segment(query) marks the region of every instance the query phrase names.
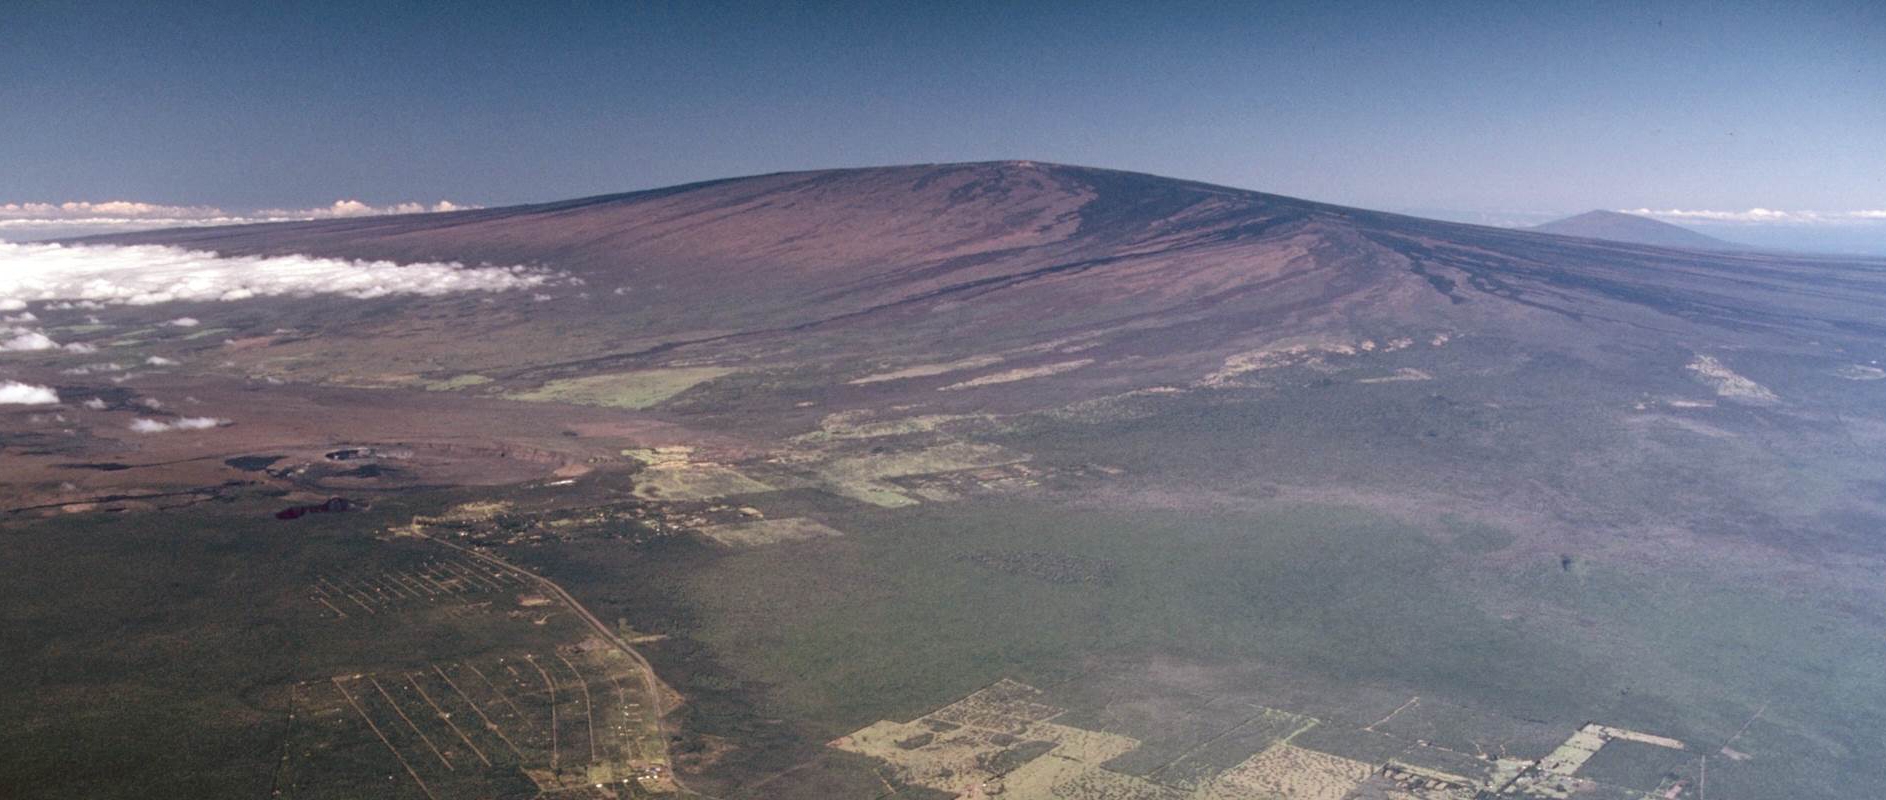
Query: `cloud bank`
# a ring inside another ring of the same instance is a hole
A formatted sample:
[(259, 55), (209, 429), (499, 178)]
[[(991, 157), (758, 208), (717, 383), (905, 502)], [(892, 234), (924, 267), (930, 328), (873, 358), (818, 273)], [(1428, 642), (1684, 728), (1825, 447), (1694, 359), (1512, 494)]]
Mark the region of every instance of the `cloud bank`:
[(1886, 209), (1868, 209), (1834, 212), (1803, 210), (1794, 211), (1757, 208), (1741, 210), (1673, 209), (1636, 208), (1619, 210), (1624, 213), (1670, 221), (1797, 225), (1851, 225), (1886, 221)]
[(60, 403), (57, 392), (48, 387), (28, 384), (12, 381), (0, 382), (0, 404), (39, 405)]
[[(499, 292), (543, 286), (559, 279), (555, 273), (522, 267), (469, 267), (456, 263), (426, 262), (401, 265), (384, 261), (355, 261), (301, 256), (231, 257), (167, 246), (16, 244), (0, 242), (0, 308), (23, 308), (31, 302), (107, 305), (148, 305), (176, 301), (229, 301), (260, 297), (332, 294), (364, 299), (395, 295), (433, 296), (472, 291)], [(170, 324), (189, 325), (195, 321), (181, 317)]]
[(192, 227), (406, 214), (451, 212), (479, 208), (444, 200), (431, 204), (408, 202), (376, 206), (352, 199), (342, 199), (328, 206), (302, 209), (273, 208), (246, 212), (233, 212), (211, 206), (182, 206), (118, 200), (99, 202), (76, 201), (59, 203), (31, 202), (0, 203), (0, 235), (16, 239), (84, 235), (175, 227)]
[[(365, 299), (397, 295), (435, 296), (463, 292), (499, 292), (541, 287), (564, 279), (559, 273), (523, 267), (467, 267), (459, 263), (427, 262), (404, 264), (382, 261), (355, 261), (301, 256), (231, 257), (167, 246), (16, 244), (0, 241), (0, 311), (21, 311), (36, 301), (48, 309), (99, 308), (115, 305), (149, 305), (180, 301), (234, 301), (260, 297), (334, 295)], [(8, 315), (0, 326), (0, 353), (62, 349), (80, 353), (96, 350), (85, 343), (60, 344), (32, 325), (38, 318), (27, 312)], [(201, 323), (192, 317), (177, 317), (166, 325), (191, 328)]]

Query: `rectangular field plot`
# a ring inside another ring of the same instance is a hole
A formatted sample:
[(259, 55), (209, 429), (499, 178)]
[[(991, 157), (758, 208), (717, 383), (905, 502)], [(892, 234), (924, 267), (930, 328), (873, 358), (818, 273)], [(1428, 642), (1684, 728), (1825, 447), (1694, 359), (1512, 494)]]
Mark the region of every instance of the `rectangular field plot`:
[(1208, 784), (1225, 772), (1316, 724), (1314, 719), (1272, 709), (1261, 709), (1256, 715), (1224, 734), (1201, 745), (1148, 777), (1163, 784), (1185, 789), (1194, 789)]
[(739, 495), (756, 494), (775, 491), (773, 486), (755, 480), (728, 466), (704, 462), (688, 462), (651, 465), (633, 476), (635, 497), (649, 500), (678, 501), (699, 501)]
[(1382, 764), (1415, 746), (1413, 742), (1373, 731), (1332, 724), (1320, 724), (1300, 733), (1290, 741), (1295, 746), (1374, 765)]
[(1578, 776), (1604, 784), (1647, 792), (1669, 787), (1689, 776), (1693, 776), (1696, 770), (1697, 754), (1632, 740), (1616, 739), (1609, 742), (1587, 761), (1578, 772)]
[(1143, 741), (1142, 746), (1106, 763), (1108, 770), (1149, 778), (1197, 747), (1224, 736), (1260, 712), (1249, 704), (1240, 702), (1223, 702), (1190, 693), (1171, 691), (1143, 692), (1113, 696), (1103, 706), (1070, 713), (1062, 722), (1077, 727), (1118, 732)]
[(890, 480), (998, 467), (1028, 460), (1030, 456), (995, 445), (960, 442), (950, 442), (918, 450), (877, 452), (833, 458), (815, 468), (823, 486), (835, 494), (865, 503), (886, 507), (908, 506), (919, 502)]
[(1041, 694), (1031, 687), (1005, 679), (925, 717), (909, 722), (880, 721), (830, 743), (831, 747), (884, 760), (896, 781), (959, 795), (975, 796), (1116, 798), (1120, 800), (1183, 800), (1184, 793), (1143, 779), (1103, 769), (1100, 765), (1140, 746), (1137, 740), (1114, 734), (1071, 727), (1046, 721), (1062, 714), (1062, 709), (1039, 702)]
[(700, 529), (701, 534), (720, 544), (732, 547), (751, 547), (771, 544), (841, 536), (841, 532), (811, 518), (791, 518), (763, 519), (707, 526)]
[(593, 641), (543, 652), (432, 664), (423, 669), (339, 676), (294, 686), (295, 707), (278, 785), (284, 796), (313, 798), (412, 797), (442, 800), (464, 797), (528, 798), (549, 791), (629, 784), (645, 790), (660, 790), (672, 779), (648, 683), (636, 663), (614, 649)]
[(1455, 751), (1536, 760), (1551, 752), (1565, 740), (1566, 733), (1563, 727), (1511, 718), (1424, 698), (1373, 726), (1372, 730), (1391, 735), (1407, 741), (1423, 741)]
[(927, 719), (1009, 733), (1018, 733), (1027, 729), (1030, 723), (1051, 719), (1063, 713), (1063, 709), (1039, 702), (1040, 693), (1033, 688), (1008, 679), (1004, 679), (928, 715)]
[(1408, 773), (1385, 771), (1371, 775), (1342, 800), (1476, 800), (1476, 790)]
[(1365, 763), (1278, 743), (1210, 780), (1197, 795), (1198, 800), (1240, 800), (1244, 798), (1286, 797), (1295, 800), (1343, 800), (1370, 775), (1370, 767)]

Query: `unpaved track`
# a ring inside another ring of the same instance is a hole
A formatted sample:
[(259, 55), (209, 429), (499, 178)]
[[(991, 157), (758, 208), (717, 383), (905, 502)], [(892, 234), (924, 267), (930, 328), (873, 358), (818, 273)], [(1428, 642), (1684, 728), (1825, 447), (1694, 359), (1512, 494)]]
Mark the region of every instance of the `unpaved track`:
[[(668, 739), (663, 718), (666, 712), (663, 699), (671, 690), (660, 682), (651, 663), (558, 584), (495, 556), (436, 537), (415, 526), (415, 530), (420, 536), (438, 544), (469, 556), (537, 586), (555, 597), (572, 610), (602, 638), (637, 663), (641, 670), (646, 690), (655, 711), (654, 722), (657, 735), (666, 751)], [(670, 763), (669, 768), (670, 778), (679, 789), (693, 793), (679, 779)]]

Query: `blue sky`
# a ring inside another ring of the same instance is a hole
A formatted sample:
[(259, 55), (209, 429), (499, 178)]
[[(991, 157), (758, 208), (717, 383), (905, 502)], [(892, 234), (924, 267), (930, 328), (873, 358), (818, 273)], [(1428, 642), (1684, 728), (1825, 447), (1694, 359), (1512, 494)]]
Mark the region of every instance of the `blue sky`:
[(119, 200), (220, 209), (306, 209), (349, 199), (380, 206), (408, 201), (493, 205), (636, 189), (732, 175), (835, 166), (1022, 158), (1141, 170), (1353, 205), (1513, 223), (1597, 208), (1739, 213), (1756, 207), (1812, 216), (1736, 222), (1674, 216), (1702, 229), (1886, 230), (1850, 216), (1886, 205), (1886, 3), (1175, 3), (1139, 4), (817, 3), (786, 8), (743, 4), (559, 2), (523, 3), (122, 4), (10, 0), (0, 32), (0, 204)]

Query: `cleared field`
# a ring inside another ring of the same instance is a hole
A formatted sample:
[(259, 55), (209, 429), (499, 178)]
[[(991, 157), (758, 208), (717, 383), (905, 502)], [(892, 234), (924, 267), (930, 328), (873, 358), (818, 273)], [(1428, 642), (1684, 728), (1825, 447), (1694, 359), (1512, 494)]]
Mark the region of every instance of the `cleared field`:
[(914, 505), (919, 502), (886, 480), (894, 478), (959, 471), (1010, 464), (1028, 460), (1029, 456), (997, 445), (963, 442), (950, 442), (915, 450), (892, 451), (834, 458), (816, 466), (816, 472), (826, 487), (839, 495), (873, 505), (890, 508)]
[(843, 536), (841, 532), (815, 520), (803, 518), (780, 518), (776, 519), (764, 519), (710, 526), (700, 529), (701, 534), (721, 544), (734, 547), (750, 547), (828, 537)]
[(1074, 728), (1049, 722), (1065, 710), (1039, 702), (1039, 693), (1032, 687), (1005, 679), (909, 723), (881, 721), (833, 741), (831, 747), (884, 759), (897, 771), (898, 780), (963, 796), (1078, 797), (1142, 796), (1179, 798), (1174, 792), (1141, 779), (1101, 769), (1101, 763), (1139, 747), (1139, 741), (1113, 734)]
[(1279, 743), (1216, 776), (1197, 796), (1201, 800), (1242, 800), (1246, 798), (1282, 797), (1294, 800), (1342, 800), (1371, 773), (1370, 764)]
[[(1378, 758), (1352, 758), (1318, 748), (1326, 743), (1351, 752), (1353, 736), (1396, 738), (1265, 706), (1247, 707), (1256, 713), (1206, 737), (1179, 757), (1147, 772), (1127, 772), (1122, 767), (1146, 760), (1135, 755), (1160, 752), (1159, 745), (1111, 730), (1094, 730), (1031, 686), (1004, 679), (908, 722), (879, 721), (829, 742), (831, 747), (881, 760), (897, 783), (928, 787), (960, 797), (1071, 798), (1166, 800), (1488, 800), (1492, 798), (1645, 798), (1647, 791), (1671, 800), (1688, 797), (1695, 777), (1671, 758), (1670, 738), (1592, 724), (1573, 732), (1564, 746), (1582, 754), (1576, 765), (1559, 758), (1536, 761), (1454, 751), (1417, 740), (1396, 740), (1394, 747), (1374, 748)], [(1607, 742), (1622, 746), (1604, 778), (1571, 774), (1587, 755)], [(1664, 751), (1662, 756), (1640, 752), (1646, 746)], [(1319, 729), (1338, 735), (1304, 736)], [(1470, 730), (1457, 733), (1472, 738), (1482, 732)]]
[(774, 487), (748, 477), (730, 466), (710, 463), (693, 462), (678, 464), (662, 464), (648, 467), (634, 476), (636, 496), (644, 499), (689, 501), (706, 500), (735, 495), (754, 494), (772, 491)]
[(1161, 783), (1181, 788), (1196, 789), (1224, 782), (1224, 774), (1249, 762), (1318, 723), (1313, 718), (1274, 709), (1258, 709), (1256, 715), (1232, 728), (1218, 734), (1175, 760), (1151, 773), (1149, 777)]
[(555, 402), (632, 409), (643, 409), (655, 406), (699, 384), (732, 373), (732, 369), (713, 367), (682, 367), (607, 374), (552, 380), (533, 390), (504, 394), (510, 399), (532, 402)]

